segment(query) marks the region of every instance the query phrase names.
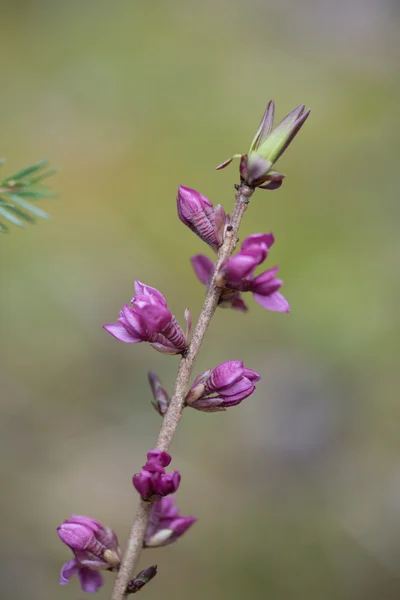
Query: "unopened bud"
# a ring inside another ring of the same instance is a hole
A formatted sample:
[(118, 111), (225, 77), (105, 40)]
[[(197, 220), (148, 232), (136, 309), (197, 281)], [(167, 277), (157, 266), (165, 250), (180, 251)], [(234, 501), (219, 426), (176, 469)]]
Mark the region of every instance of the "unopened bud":
[(138, 591), (152, 579), (156, 576), (157, 572), (157, 565), (152, 565), (154, 566), (149, 567), (141, 572), (128, 583), (126, 590), (126, 594), (130, 594), (138, 592)]

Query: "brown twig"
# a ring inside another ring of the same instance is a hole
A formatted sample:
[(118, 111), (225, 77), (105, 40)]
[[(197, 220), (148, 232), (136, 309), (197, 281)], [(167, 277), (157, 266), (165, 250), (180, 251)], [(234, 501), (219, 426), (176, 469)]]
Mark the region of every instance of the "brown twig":
[[(232, 253), (236, 245), (237, 235), (242, 218), (251, 197), (255, 190), (243, 183), (237, 187), (235, 204), (230, 225), (227, 229), (224, 241), (218, 252), (214, 276), (208, 288), (204, 304), (191, 341), (185, 354), (181, 359), (170, 404), (164, 418), (159, 434), (156, 449), (167, 452), (182, 415), (187, 386), (202, 342), (213, 315), (217, 307), (221, 290), (216, 284), (216, 276), (221, 265)], [(140, 555), (151, 510), (151, 503), (140, 499), (126, 549), (116, 580), (111, 600), (123, 600), (126, 594), (126, 588)]]

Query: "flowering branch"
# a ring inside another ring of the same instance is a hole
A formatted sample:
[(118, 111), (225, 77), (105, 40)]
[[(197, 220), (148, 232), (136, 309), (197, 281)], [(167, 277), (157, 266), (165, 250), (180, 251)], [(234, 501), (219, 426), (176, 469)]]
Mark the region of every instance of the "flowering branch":
[[(216, 283), (217, 274), (222, 263), (229, 258), (235, 248), (238, 230), (244, 213), (255, 190), (243, 183), (239, 187), (236, 194), (236, 200), (231, 223), (227, 228), (225, 239), (218, 252), (214, 276), (209, 286), (202, 310), (190, 343), (185, 354), (181, 359), (175, 383), (174, 391), (159, 434), (156, 448), (161, 451), (167, 452), (180, 420), (185, 403), (185, 395), (190, 378), (200, 347), (217, 306), (222, 290)], [(112, 600), (122, 600), (132, 572), (136, 565), (140, 555), (151, 510), (151, 503), (140, 498), (136, 516), (129, 538), (126, 552), (122, 560), (119, 572), (116, 579)]]
[(181, 186), (178, 191), (177, 206), (179, 219), (217, 253), (215, 264), (205, 255), (192, 256), (192, 264), (198, 278), (207, 288), (204, 304), (190, 342), (191, 319), (189, 309), (185, 311), (186, 333), (168, 308), (166, 298), (156, 289), (135, 280), (135, 295), (130, 304), (125, 304), (117, 321), (103, 326), (109, 333), (122, 342), (132, 344), (147, 342), (157, 351), (167, 354), (180, 354), (181, 358), (172, 396), (163, 388), (155, 373), (149, 372), (149, 381), (154, 397), (153, 405), (163, 419), (155, 449), (147, 452), (147, 460), (141, 471), (134, 474), (132, 482), (140, 497), (126, 550), (122, 560), (116, 534), (93, 519), (74, 515), (58, 528), (59, 537), (73, 552), (74, 558), (62, 567), (60, 583), (65, 585), (76, 572), (85, 591), (96, 591), (103, 583), (100, 569), (117, 573), (112, 600), (122, 600), (129, 594), (137, 592), (156, 575), (157, 567), (153, 565), (131, 579), (142, 548), (163, 546), (174, 542), (189, 529), (196, 520), (194, 516), (181, 516), (172, 496), (178, 489), (181, 479), (179, 471), (166, 472), (172, 460), (168, 451), (185, 406), (206, 412), (223, 411), (240, 403), (254, 392), (260, 374), (244, 366), (242, 360), (230, 360), (197, 376), (189, 389), (189, 382), (201, 345), (217, 306), (246, 311), (247, 307), (242, 298), (242, 293), (251, 292), (255, 300), (266, 309), (285, 313), (290, 311), (289, 303), (279, 291), (284, 282), (276, 277), (278, 266), (254, 276), (256, 268), (265, 261), (275, 240), (273, 233), (259, 233), (251, 235), (242, 242), (240, 251), (233, 256), (241, 220), (256, 189), (277, 190), (285, 177), (271, 168), (286, 149), (309, 115), (302, 105), (293, 111), (273, 130), (274, 104), (270, 102), (247, 154), (236, 155), (217, 168), (224, 168), (236, 157), (240, 158), (240, 184), (236, 185), (236, 201), (230, 218), (221, 205), (214, 207), (210, 201), (195, 190)]

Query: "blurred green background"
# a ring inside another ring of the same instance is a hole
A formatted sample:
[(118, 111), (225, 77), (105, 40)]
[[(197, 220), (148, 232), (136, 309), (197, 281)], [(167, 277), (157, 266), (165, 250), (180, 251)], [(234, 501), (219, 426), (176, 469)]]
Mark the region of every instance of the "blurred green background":
[[(191, 270), (189, 256), (208, 249), (176, 219), (175, 197), (178, 184), (194, 187), (229, 211), (232, 207), (237, 165), (217, 174), (214, 167), (234, 152), (246, 152), (268, 99), (276, 100), (278, 120), (301, 102), (312, 108), (312, 115), (278, 166), (288, 176), (280, 192), (256, 192), (240, 235), (273, 230), (277, 239), (267, 262), (279, 265), (292, 312), (288, 315), (267, 312), (249, 298), (250, 313), (219, 310), (198, 359), (196, 373), (229, 359), (240, 359), (264, 376), (254, 396), (235, 409), (215, 415), (187, 411), (172, 447), (173, 465), (182, 471), (182, 485), (177, 497), (182, 513), (199, 516), (198, 524), (175, 546), (142, 554), (141, 567), (158, 562), (160, 575), (140, 593), (146, 598), (241, 600), (245, 597), (287, 600), (398, 599), (400, 591), (399, 276), (398, 132), (398, 1), (388, 0), (220, 1), (27, 1), (1, 2), (1, 155), (7, 156), (4, 175), (46, 156), (62, 170), (50, 183), (60, 198), (41, 202), (53, 220), (0, 236), (1, 377), (1, 598), (37, 600), (83, 598), (76, 580), (60, 588), (58, 571), (70, 555), (57, 538), (56, 526), (72, 512), (90, 515), (113, 527), (124, 545), (136, 503), (130, 476), (142, 466), (147, 449), (153, 447), (161, 421), (151, 407), (146, 371), (155, 369), (166, 387), (171, 389), (179, 358), (160, 355), (146, 345), (127, 346), (108, 336), (101, 326), (115, 319), (122, 304), (131, 298), (134, 278), (161, 289), (180, 322), (188, 305), (196, 320), (205, 292)], [(109, 598), (113, 579), (110, 575), (98, 598)]]

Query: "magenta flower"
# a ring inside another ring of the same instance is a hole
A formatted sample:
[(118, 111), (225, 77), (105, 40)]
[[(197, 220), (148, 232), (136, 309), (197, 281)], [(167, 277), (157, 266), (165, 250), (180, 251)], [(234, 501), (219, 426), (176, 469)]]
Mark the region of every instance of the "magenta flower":
[[(135, 280), (134, 285), (136, 295), (131, 301), (132, 306), (125, 304), (121, 312), (117, 323), (107, 324), (103, 326), (109, 333), (121, 341), (127, 343), (139, 343), (145, 341), (149, 342), (152, 347), (161, 352), (172, 354), (181, 354), (187, 346), (187, 340), (185, 335), (175, 318), (169, 310), (164, 296), (156, 289)], [(191, 320), (187, 310), (185, 314), (186, 319)]]
[(83, 591), (95, 592), (103, 585), (103, 579), (99, 570), (114, 570), (119, 566), (121, 556), (116, 534), (109, 528), (105, 528), (96, 520), (83, 516), (73, 515), (58, 527), (57, 531), (61, 541), (69, 547), (74, 553), (74, 558), (63, 565), (61, 570), (60, 581), (61, 585), (67, 584), (74, 574), (78, 575)]
[(244, 279), (252, 276), (256, 267), (262, 263), (266, 259), (269, 249), (274, 242), (274, 237), (272, 233), (266, 234), (254, 234), (245, 239), (242, 244), (239, 252), (228, 260), (222, 268), (223, 273), (225, 278), (231, 282), (237, 283)]
[(214, 208), (213, 204), (205, 197), (195, 190), (184, 186), (179, 186), (177, 198), (177, 203), (178, 215), (181, 221), (193, 231), (199, 237), (208, 244), (215, 250), (222, 244), (225, 224), (229, 221), (221, 204)]
[(238, 405), (255, 391), (255, 383), (260, 380), (260, 375), (256, 372), (249, 369), (245, 368), (242, 361), (227, 361), (214, 369), (206, 371), (196, 378), (185, 399), (186, 404), (198, 410), (206, 412), (213, 412), (223, 410), (232, 406)]
[[(281, 312), (290, 312), (290, 307), (286, 299), (278, 291), (284, 282), (274, 276), (278, 273), (278, 267), (271, 268), (254, 278), (254, 269), (265, 260), (274, 241), (273, 233), (268, 234), (253, 234), (243, 241), (240, 251), (223, 264), (218, 274), (217, 281), (222, 290), (219, 302), (219, 306), (232, 308), (242, 311), (247, 311), (247, 307), (241, 296), (241, 292), (252, 292), (255, 300), (266, 309)], [(203, 284), (208, 285), (214, 273), (214, 263), (207, 257), (203, 255), (195, 255), (191, 260), (195, 272), (198, 278)]]
[(197, 519), (192, 516), (179, 516), (179, 510), (174, 504), (174, 497), (162, 498), (153, 504), (150, 517), (145, 536), (143, 546), (146, 547), (157, 547), (166, 545), (174, 542), (190, 528)]
[(174, 493), (179, 487), (181, 476), (177, 470), (171, 474), (165, 472), (165, 467), (169, 465), (171, 461), (171, 457), (168, 453), (157, 450), (153, 450), (147, 453), (147, 462), (143, 467), (141, 472), (134, 474), (132, 481), (135, 488), (144, 500), (147, 500), (154, 497), (162, 497)]

